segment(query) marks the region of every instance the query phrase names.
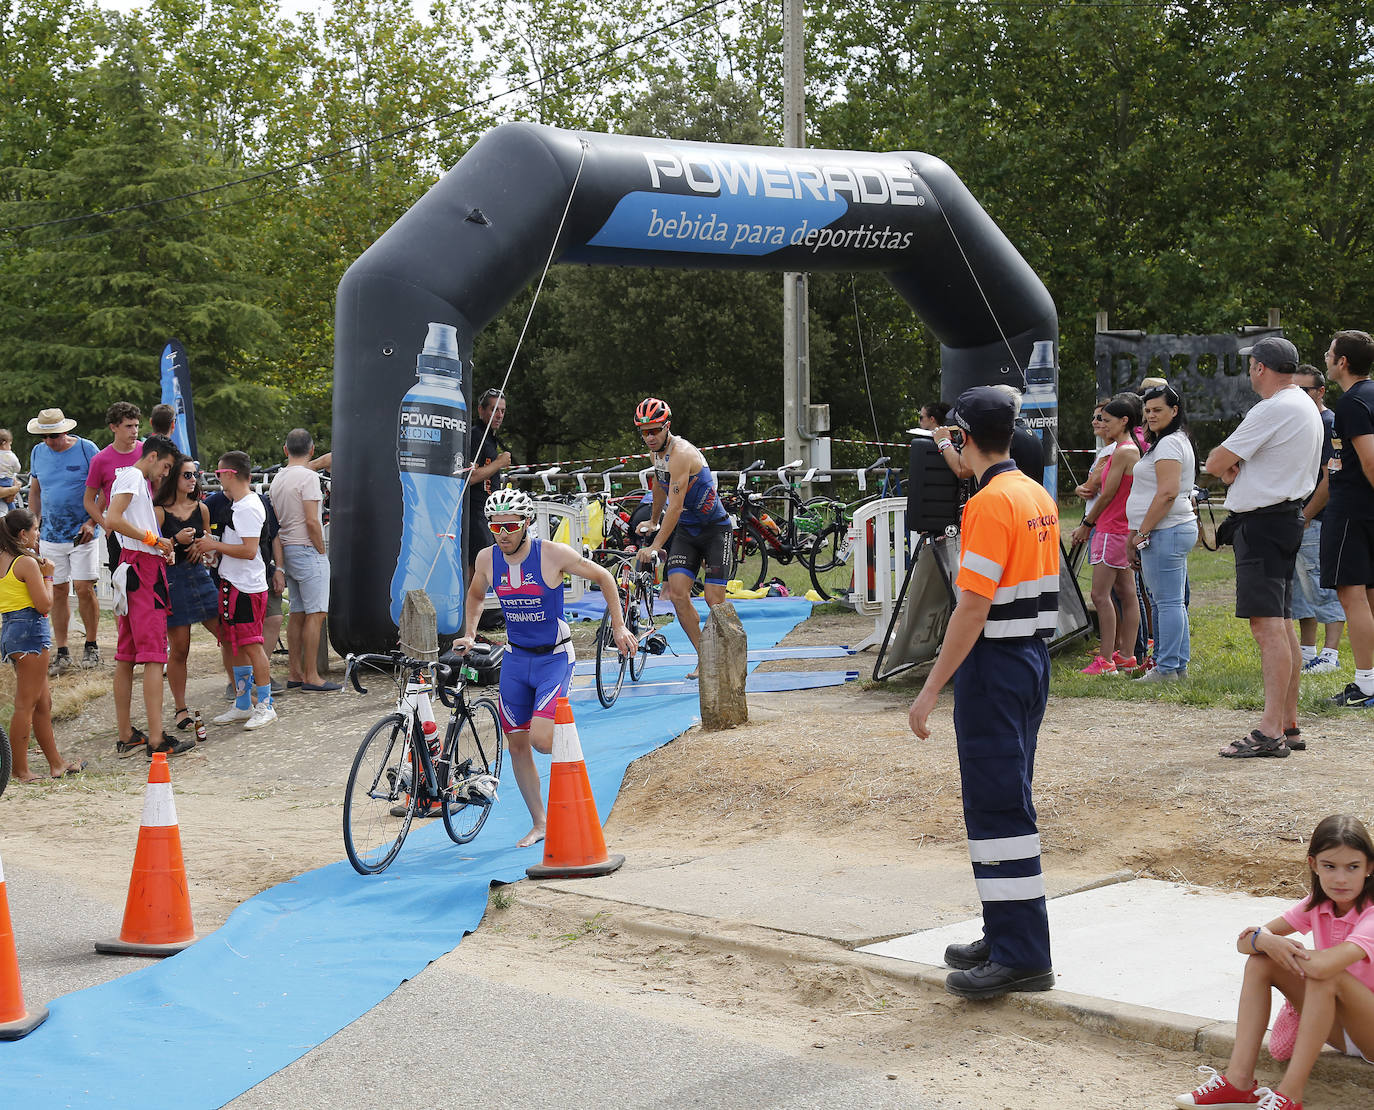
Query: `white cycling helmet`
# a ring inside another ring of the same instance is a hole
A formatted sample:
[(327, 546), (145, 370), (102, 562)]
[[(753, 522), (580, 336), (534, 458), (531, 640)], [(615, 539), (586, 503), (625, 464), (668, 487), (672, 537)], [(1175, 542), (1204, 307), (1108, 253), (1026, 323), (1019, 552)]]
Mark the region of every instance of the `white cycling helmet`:
[(531, 521), (536, 515), (534, 501), (525, 491), (511, 488), (501, 488), (490, 493), (485, 501), (484, 514), (488, 522), (498, 515), (520, 515)]

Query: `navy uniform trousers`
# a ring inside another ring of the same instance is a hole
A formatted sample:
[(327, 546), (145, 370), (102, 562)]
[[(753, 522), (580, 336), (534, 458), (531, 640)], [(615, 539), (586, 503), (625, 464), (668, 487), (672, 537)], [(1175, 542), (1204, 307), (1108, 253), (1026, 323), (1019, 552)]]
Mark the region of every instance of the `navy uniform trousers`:
[(1030, 970), (1051, 969), (1048, 923), (1032, 782), (1038, 731), (1044, 715), (1049, 687), (1049, 655), (1043, 638), (989, 639), (981, 636), (954, 676), (954, 718), (962, 786), (964, 815), (974, 876), (982, 904), (985, 937), (991, 946), (991, 961), (1010, 967)]

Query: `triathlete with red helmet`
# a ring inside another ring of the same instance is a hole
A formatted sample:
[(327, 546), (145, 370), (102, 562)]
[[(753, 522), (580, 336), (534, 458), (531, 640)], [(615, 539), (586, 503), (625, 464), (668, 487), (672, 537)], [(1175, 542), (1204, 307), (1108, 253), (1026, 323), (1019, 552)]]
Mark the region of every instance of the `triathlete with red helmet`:
[(563, 618), (562, 576), (573, 573), (597, 583), (608, 605), (617, 647), (626, 654), (634, 654), (638, 642), (623, 621), (614, 577), (604, 568), (589, 561), (568, 545), (537, 539), (529, 529), (535, 513), (533, 500), (521, 490), (499, 489), (489, 494), (483, 510), (496, 543), (478, 552), (466, 597), (464, 635), (454, 642), (459, 651), (471, 648), (488, 586), (493, 581), (506, 623), (509, 646), (501, 670), (498, 710), (519, 787), (532, 819), (532, 829), (516, 845), (524, 848), (545, 838), (546, 812), (532, 748), (549, 755), (552, 750), (556, 700), (569, 692), (575, 659), (569, 626)]
[[(700, 627), (691, 592), (693, 580), (704, 563), (705, 600), (712, 608), (725, 602), (727, 577), (730, 566), (730, 519), (718, 495), (715, 479), (700, 450), (680, 436), (672, 435), (670, 406), (656, 398), (646, 398), (635, 410), (635, 424), (651, 454), (654, 471), (653, 498), (650, 521), (640, 527), (647, 532), (657, 531), (653, 541), (638, 552), (641, 561), (651, 561), (658, 552), (667, 551), (664, 593), (672, 602), (679, 620), (695, 648), (700, 649)], [(687, 678), (697, 677), (695, 669)]]

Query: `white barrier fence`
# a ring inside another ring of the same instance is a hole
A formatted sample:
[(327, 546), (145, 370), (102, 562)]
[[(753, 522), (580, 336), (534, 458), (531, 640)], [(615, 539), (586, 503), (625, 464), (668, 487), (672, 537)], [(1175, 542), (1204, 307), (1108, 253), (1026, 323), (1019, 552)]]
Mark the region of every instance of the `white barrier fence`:
[(854, 571), (853, 587), (849, 599), (856, 611), (875, 616), (875, 631), (854, 647), (856, 651), (880, 645), (893, 616), (916, 539), (906, 528), (906, 497), (890, 497), (869, 502), (856, 509), (848, 538), (853, 555)]

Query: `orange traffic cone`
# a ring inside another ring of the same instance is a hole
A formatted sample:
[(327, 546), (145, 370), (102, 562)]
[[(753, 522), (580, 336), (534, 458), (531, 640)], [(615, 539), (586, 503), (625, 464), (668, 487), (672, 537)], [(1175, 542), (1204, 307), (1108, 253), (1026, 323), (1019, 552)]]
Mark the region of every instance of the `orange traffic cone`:
[(618, 869), (624, 862), (624, 855), (608, 855), (587, 772), (573, 715), (567, 697), (559, 697), (556, 706), (544, 857), (542, 864), (526, 868), (530, 878), (567, 878), (605, 875)]
[(27, 1009), (24, 1002), (16, 949), (10, 916), (2, 863), (0, 861), (0, 1040), (16, 1040), (26, 1035), (43, 1022), (48, 1016), (48, 1009), (42, 1005)]
[(166, 956), (181, 951), (195, 941), (185, 870), (167, 760), (164, 753), (155, 753), (151, 762), (142, 818), (121, 933), (118, 938), (95, 943), (96, 952), (148, 956)]

